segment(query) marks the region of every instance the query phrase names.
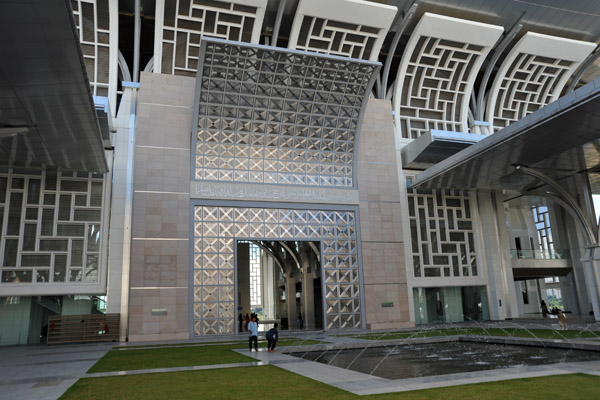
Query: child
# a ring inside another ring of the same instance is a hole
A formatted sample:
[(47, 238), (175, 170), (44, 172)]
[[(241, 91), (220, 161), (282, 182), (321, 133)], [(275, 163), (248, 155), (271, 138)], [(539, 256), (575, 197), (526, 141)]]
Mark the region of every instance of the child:
[(265, 336), (268, 341), (268, 352), (274, 352), (278, 339), (278, 329), (277, 331), (278, 325), (279, 324), (275, 323), (273, 328), (268, 331)]

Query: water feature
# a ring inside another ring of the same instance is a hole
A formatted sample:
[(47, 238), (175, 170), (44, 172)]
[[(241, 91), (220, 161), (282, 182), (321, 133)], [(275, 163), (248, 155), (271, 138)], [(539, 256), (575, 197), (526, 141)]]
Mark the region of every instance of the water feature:
[(389, 346), (336, 350), (300, 352), (290, 354), (298, 357), (389, 379), (399, 379), (496, 369), (523, 366), (544, 365), (558, 363), (600, 360), (600, 352), (532, 346), (524, 346), (454, 341), (449, 342)]

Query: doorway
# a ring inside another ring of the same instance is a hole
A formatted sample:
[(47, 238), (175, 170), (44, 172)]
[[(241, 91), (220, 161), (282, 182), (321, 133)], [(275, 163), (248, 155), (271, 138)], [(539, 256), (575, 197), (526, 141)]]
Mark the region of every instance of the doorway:
[(236, 333), (247, 332), (246, 316), (257, 315), (259, 322), (259, 331), (267, 331), (277, 322), (280, 330), (323, 329), (324, 317), (322, 295), (320, 241), (236, 240), (236, 281), (237, 285), (236, 306), (238, 323), (236, 327)]

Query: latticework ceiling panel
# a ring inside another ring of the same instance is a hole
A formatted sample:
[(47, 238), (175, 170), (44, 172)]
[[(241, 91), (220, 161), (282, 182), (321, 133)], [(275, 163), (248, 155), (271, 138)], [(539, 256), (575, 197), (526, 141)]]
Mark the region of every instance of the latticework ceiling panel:
[(505, 59), (496, 76), (489, 95), (486, 119), (492, 124), (495, 132), (526, 116), (558, 98), (568, 79), (578, 66), (596, 47), (595, 43), (585, 42), (528, 32), (517, 43)]
[(118, 2), (113, 0), (71, 0), (75, 25), (77, 29), (87, 73), (93, 95), (98, 96), (108, 97), (112, 114), (115, 115), (117, 102), (117, 63), (118, 29), (114, 29), (118, 26)]
[(337, 187), (354, 187), (353, 171), (355, 142), (365, 99), (370, 91), (379, 64), (357, 60), (231, 42), (214, 39), (204, 39), (202, 45), (203, 62), (198, 75), (199, 87), (195, 172), (195, 180)]
[(404, 52), (398, 72), (394, 97), (395, 122), (396, 128), (403, 139), (415, 139), (431, 129), (451, 131), (468, 132), (467, 124), (469, 97), (473, 89), (475, 79), (486, 56), (503, 32), (503, 27), (425, 13), (412, 34)]
[(197, 70), (200, 39), (202, 35), (231, 40), (258, 43), (263, 20), (268, 0), (156, 0), (156, 19), (154, 72), (160, 72), (170, 74), (194, 76)]
[(361, 2), (345, 0), (300, 0), (293, 23), (290, 38), (289, 47), (293, 49), (304, 50), (368, 60), (377, 61), (383, 42), (397, 12), (396, 7), (368, 2)]

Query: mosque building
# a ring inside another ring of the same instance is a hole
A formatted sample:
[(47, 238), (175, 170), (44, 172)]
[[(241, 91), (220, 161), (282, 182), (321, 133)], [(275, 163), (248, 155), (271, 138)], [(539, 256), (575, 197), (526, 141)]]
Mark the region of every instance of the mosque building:
[[(39, 343), (51, 335), (62, 315), (111, 320), (111, 332), (120, 341), (176, 340), (241, 333), (246, 314), (258, 314), (262, 329), (275, 321), (286, 330), (396, 329), (436, 323), (542, 317), (541, 301), (591, 321), (600, 319), (600, 243), (598, 227), (600, 184), (600, 5), (597, 1), (515, 0), (19, 0), (0, 3), (0, 238), (0, 345)], [(93, 335), (108, 334), (108, 323)]]

